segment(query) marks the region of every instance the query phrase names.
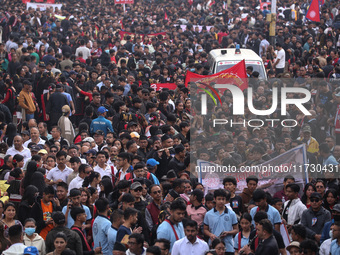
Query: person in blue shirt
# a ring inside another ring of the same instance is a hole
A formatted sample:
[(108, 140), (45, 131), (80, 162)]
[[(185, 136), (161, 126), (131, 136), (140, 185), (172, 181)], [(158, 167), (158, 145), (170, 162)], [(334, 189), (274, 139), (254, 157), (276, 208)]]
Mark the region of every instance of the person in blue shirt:
[(100, 106), (97, 111), (99, 117), (93, 120), (92, 120), (91, 124), (90, 129), (91, 134), (93, 134), (98, 130), (104, 131), (105, 137), (108, 131), (113, 132), (114, 132), (111, 121), (105, 118), (106, 114), (108, 110), (103, 106)]
[(110, 209), (109, 205), (109, 201), (105, 198), (99, 198), (95, 203), (95, 204), (98, 214), (93, 223), (92, 229), (94, 241), (94, 250), (98, 247), (102, 247), (102, 254), (105, 255), (112, 255), (112, 251), (110, 251), (109, 246), (109, 230), (111, 227), (111, 223), (107, 216)]
[(210, 238), (209, 242), (213, 241), (214, 239), (219, 238), (224, 241), (226, 248), (226, 255), (234, 255), (235, 251), (233, 244), (233, 236), (237, 234), (239, 231), (237, 218), (235, 212), (225, 206), (229, 202), (230, 198), (230, 192), (223, 189), (219, 189), (214, 191), (214, 196), (216, 204), (216, 207), (207, 212), (204, 218), (204, 234)]
[(117, 233), (119, 228), (124, 222), (124, 213), (122, 210), (118, 209), (114, 211), (113, 211), (110, 217), (111, 222), (112, 224), (108, 231), (108, 239), (109, 251), (111, 255), (112, 253), (114, 248), (115, 242), (116, 244)]
[(66, 220), (66, 226), (67, 228), (71, 228), (74, 224), (74, 220), (72, 218), (70, 214), (71, 209), (74, 207), (81, 207), (84, 209), (87, 216), (86, 217), (86, 223), (89, 224), (92, 217), (90, 210), (87, 206), (83, 205), (80, 203), (81, 193), (79, 189), (75, 188), (73, 189), (71, 189), (69, 195), (69, 201), (67, 205), (63, 207), (62, 211), (65, 216)]
[(170, 206), (170, 214), (171, 214), (170, 218), (163, 221), (159, 226), (157, 230), (157, 239), (165, 238), (166, 239), (170, 241), (170, 254), (174, 244), (176, 241), (185, 237), (184, 229), (182, 221), (183, 220), (186, 213), (186, 205), (183, 199), (175, 199)]
[(335, 222), (333, 230), (333, 237), (334, 239), (331, 244), (330, 253), (332, 255), (336, 255), (340, 254), (340, 222), (338, 221), (336, 222)]
[(241, 216), (240, 221), (240, 225), (242, 230), (238, 233), (236, 235), (234, 238), (234, 248), (236, 252), (240, 252), (241, 248), (242, 248), (249, 243), (249, 238), (251, 231), (251, 223), (252, 219), (249, 213), (245, 213)]
[(118, 229), (116, 239), (117, 242), (121, 242), (127, 234), (129, 236), (133, 233), (141, 233), (141, 229), (140, 227), (136, 229), (132, 230), (132, 226), (136, 224), (138, 220), (138, 212), (136, 209), (128, 207), (128, 208), (125, 209), (124, 214), (124, 222)]
[[(277, 209), (276, 209), (267, 203), (267, 197), (265, 191), (261, 189), (258, 189), (254, 191), (253, 196), (253, 201), (254, 201), (256, 205), (255, 207), (251, 209), (250, 214), (252, 216), (253, 220), (256, 213), (256, 212), (261, 211), (265, 211), (267, 214), (269, 219), (273, 225), (276, 231), (280, 232), (281, 217)], [(252, 223), (255, 228), (255, 224), (254, 219)]]
[(323, 161), (322, 164), (324, 166), (332, 165), (336, 166), (339, 165), (339, 164), (333, 155), (331, 154), (330, 149), (327, 143), (322, 143), (319, 146), (319, 150), (320, 156), (321, 156)]

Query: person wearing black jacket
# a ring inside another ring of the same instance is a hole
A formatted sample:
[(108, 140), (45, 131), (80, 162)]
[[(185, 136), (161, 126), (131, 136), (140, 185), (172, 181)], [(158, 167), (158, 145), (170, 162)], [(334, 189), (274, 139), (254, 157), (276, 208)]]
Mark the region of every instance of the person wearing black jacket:
[(49, 125), (52, 126), (57, 125), (59, 119), (62, 115), (62, 108), (64, 105), (68, 105), (68, 101), (65, 95), (61, 93), (62, 88), (60, 87), (63, 85), (57, 84), (56, 87), (56, 92), (51, 95), (47, 104), (46, 111), (46, 116), (49, 120)]
[(259, 243), (257, 248), (255, 252), (250, 252), (250, 247), (247, 245), (240, 250), (244, 250), (246, 254), (254, 255), (278, 255), (280, 254), (277, 241), (276, 240), (273, 234), (273, 226), (269, 219), (262, 219), (258, 224), (256, 228), (257, 230), (257, 236), (263, 241), (259, 242)]

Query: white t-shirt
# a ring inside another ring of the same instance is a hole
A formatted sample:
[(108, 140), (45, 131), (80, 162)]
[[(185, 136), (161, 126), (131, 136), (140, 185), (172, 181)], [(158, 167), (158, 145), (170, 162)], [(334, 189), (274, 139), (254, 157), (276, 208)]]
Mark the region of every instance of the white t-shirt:
[(281, 51), (276, 51), (277, 57), (275, 60), (275, 63), (278, 59), (280, 60), (276, 66), (276, 68), (284, 68), (285, 66), (285, 53), (284, 49), (279, 50)]
[(27, 161), (31, 159), (31, 153), (29, 149), (24, 146), (22, 151), (20, 151), (16, 150), (14, 146), (12, 147), (11, 147), (7, 150), (6, 155), (10, 155), (13, 156), (17, 154), (23, 155), (24, 159), (25, 165)]
[(111, 177), (112, 173), (111, 175), (111, 168), (107, 163), (105, 169), (102, 168), (97, 165), (93, 168), (94, 171), (99, 173), (101, 176), (102, 179), (104, 176), (108, 176)]
[[(37, 145), (45, 145), (46, 141), (40, 138), (39, 139), (39, 143), (38, 141)], [(27, 145), (33, 141), (30, 139), (24, 143), (24, 146), (27, 147), (29, 146)]]

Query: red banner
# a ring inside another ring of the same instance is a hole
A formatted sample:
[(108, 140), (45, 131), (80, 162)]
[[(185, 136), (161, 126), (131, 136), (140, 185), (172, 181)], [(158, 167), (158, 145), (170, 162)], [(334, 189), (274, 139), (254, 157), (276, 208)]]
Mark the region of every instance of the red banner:
[[(185, 83), (186, 87), (189, 82), (201, 82), (210, 85), (211, 81), (217, 84), (225, 84), (230, 83), (238, 86), (242, 91), (247, 88), (248, 88), (248, 84), (245, 79), (247, 78), (245, 62), (245, 60), (241, 61), (230, 68), (222, 71), (218, 73), (210, 75), (200, 75), (187, 71)], [(230, 82), (227, 81), (230, 80)]]
[(175, 90), (177, 87), (178, 86), (174, 83), (158, 83), (156, 84), (151, 84), (150, 87), (155, 90), (157, 91), (161, 91), (163, 88), (167, 88), (171, 90)]
[(117, 4), (134, 4), (134, 0), (115, 0), (114, 3)]

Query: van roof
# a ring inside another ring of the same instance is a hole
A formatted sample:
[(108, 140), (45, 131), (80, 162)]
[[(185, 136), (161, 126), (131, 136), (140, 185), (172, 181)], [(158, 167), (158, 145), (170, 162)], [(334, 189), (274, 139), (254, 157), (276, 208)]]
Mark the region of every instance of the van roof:
[[(249, 49), (240, 49), (241, 53), (239, 54), (235, 54), (235, 48), (222, 48), (222, 49), (218, 49), (212, 50), (208, 53), (218, 62), (219, 61), (228, 61), (228, 60), (232, 61), (236, 60), (240, 60), (240, 61), (244, 59), (247, 61), (247, 60), (251, 60), (262, 61), (262, 60), (253, 50)], [(226, 54), (222, 54), (222, 50), (226, 50)]]

